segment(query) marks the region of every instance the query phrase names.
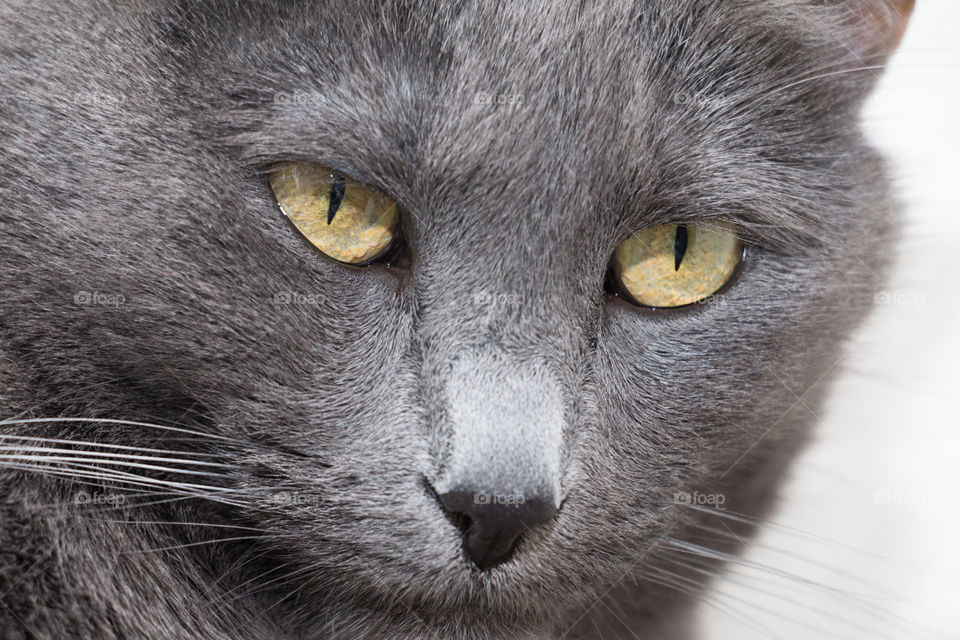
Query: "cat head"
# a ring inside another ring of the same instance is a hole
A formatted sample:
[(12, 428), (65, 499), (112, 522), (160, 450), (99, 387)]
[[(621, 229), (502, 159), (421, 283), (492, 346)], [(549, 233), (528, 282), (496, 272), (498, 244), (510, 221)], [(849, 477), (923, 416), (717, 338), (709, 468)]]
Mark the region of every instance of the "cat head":
[[(232, 466), (199, 483), (223, 489), (214, 497), (162, 509), (262, 528), (270, 558), (292, 568), (280, 594), (300, 589), (295, 611), (303, 623), (379, 636), (506, 628), (570, 627), (611, 587), (646, 590), (631, 606), (659, 603), (648, 569), (713, 506), (759, 515), (814, 418), (822, 386), (844, 355), (843, 339), (869, 309), (888, 260), (895, 224), (882, 164), (861, 138), (856, 115), (910, 13), (906, 1), (715, 1), (623, 3), (479, 2), (313, 4), (190, 2), (123, 7), (66, 5), (54, 15), (36, 7), (20, 19), (30, 61), (5, 44), (7, 102), (0, 123), (4, 304), (0, 349), (16, 363), (22, 396), (46, 400), (35, 415), (78, 415), (179, 425), (195, 434), (99, 424), (97, 437), (121, 444), (198, 449)], [(281, 212), (268, 176), (291, 163), (321, 166), (395, 202), (401, 223), (391, 259), (357, 269), (327, 258)], [(735, 228), (742, 251), (736, 271), (717, 294), (675, 310), (639, 305), (611, 281), (611, 256), (636, 233), (664, 225)]]

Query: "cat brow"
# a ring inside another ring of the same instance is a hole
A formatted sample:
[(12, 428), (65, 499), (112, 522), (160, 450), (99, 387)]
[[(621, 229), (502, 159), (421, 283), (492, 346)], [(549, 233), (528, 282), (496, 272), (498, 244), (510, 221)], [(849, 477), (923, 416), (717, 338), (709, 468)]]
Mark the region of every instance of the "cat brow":
[(748, 180), (736, 179), (717, 172), (714, 176), (690, 178), (686, 182), (697, 185), (689, 193), (652, 197), (639, 193), (618, 208), (623, 212), (616, 224), (628, 233), (640, 228), (665, 224), (709, 224), (720, 221), (734, 224), (745, 241), (784, 251), (803, 251), (822, 246), (824, 242), (837, 240), (837, 227), (830, 222), (864, 205), (853, 195), (812, 169), (783, 168), (769, 164), (757, 163), (756, 167), (746, 166), (742, 171), (750, 176)]

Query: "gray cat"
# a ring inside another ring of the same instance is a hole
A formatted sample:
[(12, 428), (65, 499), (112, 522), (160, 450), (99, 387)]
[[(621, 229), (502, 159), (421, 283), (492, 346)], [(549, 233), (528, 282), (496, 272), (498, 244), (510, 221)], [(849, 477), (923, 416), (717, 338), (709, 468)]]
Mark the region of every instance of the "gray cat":
[(0, 9), (0, 518), (0, 638), (690, 639), (693, 606), (765, 513), (806, 434), (851, 330), (864, 318), (886, 269), (897, 225), (881, 161), (859, 133), (857, 113), (907, 22), (910, 0), (732, 0), (351, 2), (4, 0)]

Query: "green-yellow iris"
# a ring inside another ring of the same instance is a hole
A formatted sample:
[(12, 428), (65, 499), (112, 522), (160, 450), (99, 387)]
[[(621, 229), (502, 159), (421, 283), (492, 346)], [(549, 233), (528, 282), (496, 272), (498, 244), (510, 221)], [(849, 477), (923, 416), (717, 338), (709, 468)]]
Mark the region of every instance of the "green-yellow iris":
[(269, 181), (281, 210), (310, 242), (326, 255), (340, 262), (357, 265), (367, 263), (382, 254), (392, 243), (398, 232), (400, 219), (396, 204), (389, 198), (351, 179), (318, 165), (297, 162), (287, 164), (270, 173)]
[(741, 247), (733, 226), (725, 223), (711, 223), (695, 225), (661, 225), (638, 232), (625, 241), (616, 249), (613, 260), (613, 272), (623, 290), (632, 300), (641, 305), (658, 308), (683, 306), (704, 300), (722, 288), (735, 272), (741, 257)]

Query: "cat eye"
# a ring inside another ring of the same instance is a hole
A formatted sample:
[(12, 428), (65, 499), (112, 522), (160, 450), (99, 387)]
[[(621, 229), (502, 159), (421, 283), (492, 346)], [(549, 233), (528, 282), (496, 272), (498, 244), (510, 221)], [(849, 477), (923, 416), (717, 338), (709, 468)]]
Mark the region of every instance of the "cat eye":
[(339, 262), (352, 265), (366, 265), (386, 254), (396, 241), (399, 233), (400, 217), (396, 203), (381, 193), (327, 168), (312, 163), (292, 162), (279, 167), (269, 174), (269, 182), (281, 210), (305, 238), (324, 254)]
[(656, 308), (677, 308), (703, 301), (720, 290), (731, 280), (740, 262), (743, 252), (734, 227), (728, 223), (712, 222), (708, 224), (672, 224), (656, 226), (636, 233), (618, 246), (612, 259), (611, 276), (616, 286), (623, 295), (638, 305)]

